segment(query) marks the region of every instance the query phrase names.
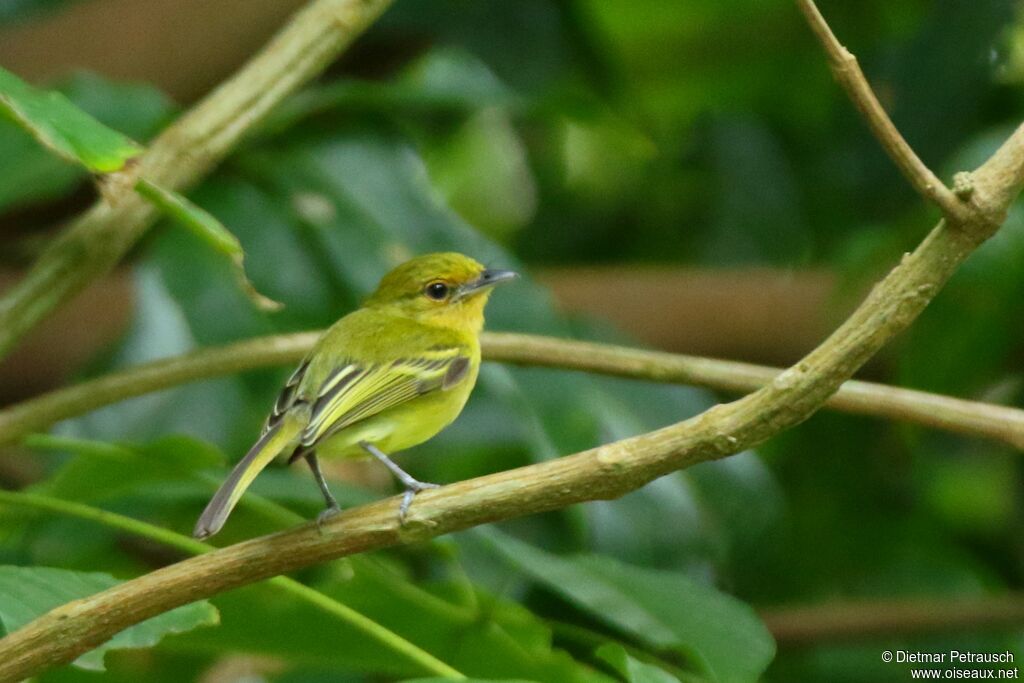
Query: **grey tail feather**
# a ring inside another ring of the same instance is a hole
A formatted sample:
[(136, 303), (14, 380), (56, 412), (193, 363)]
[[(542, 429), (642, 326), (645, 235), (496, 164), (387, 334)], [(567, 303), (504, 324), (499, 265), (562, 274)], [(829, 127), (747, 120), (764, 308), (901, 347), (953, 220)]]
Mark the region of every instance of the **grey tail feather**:
[(248, 453), (238, 462), (210, 501), (197, 521), (192, 535), (198, 539), (204, 539), (212, 536), (220, 531), (224, 525), (233, 508), (229, 503), (232, 493), (241, 477), (255, 459), (259, 456), (263, 449), (282, 427), (280, 422), (268, 430), (250, 449)]

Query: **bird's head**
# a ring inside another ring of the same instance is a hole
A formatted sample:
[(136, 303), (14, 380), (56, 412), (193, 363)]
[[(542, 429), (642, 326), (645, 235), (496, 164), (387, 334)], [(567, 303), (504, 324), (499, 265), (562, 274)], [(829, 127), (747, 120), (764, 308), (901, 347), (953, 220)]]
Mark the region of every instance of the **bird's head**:
[(517, 274), (509, 270), (488, 269), (473, 259), (458, 253), (447, 252), (428, 254), (414, 258), (397, 267), (384, 276), (377, 289), (366, 302), (367, 306), (389, 309), (425, 323), (478, 331), (483, 326), (483, 309), (493, 287), (517, 278)]

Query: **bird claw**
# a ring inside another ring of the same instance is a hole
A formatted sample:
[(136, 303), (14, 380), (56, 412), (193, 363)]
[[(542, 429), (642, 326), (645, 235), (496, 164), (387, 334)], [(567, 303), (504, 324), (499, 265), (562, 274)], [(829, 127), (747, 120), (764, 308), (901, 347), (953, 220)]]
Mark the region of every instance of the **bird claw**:
[(405, 482), (406, 488), (399, 509), (399, 518), (400, 524), (404, 525), (409, 508), (416, 494), (422, 491), (436, 488), (440, 488), (440, 485), (428, 482), (421, 482), (412, 478), (410, 481)]
[(322, 532), (323, 530), (323, 525), (329, 520), (341, 512), (341, 508), (338, 506), (329, 506), (317, 515), (316, 522), (318, 529)]

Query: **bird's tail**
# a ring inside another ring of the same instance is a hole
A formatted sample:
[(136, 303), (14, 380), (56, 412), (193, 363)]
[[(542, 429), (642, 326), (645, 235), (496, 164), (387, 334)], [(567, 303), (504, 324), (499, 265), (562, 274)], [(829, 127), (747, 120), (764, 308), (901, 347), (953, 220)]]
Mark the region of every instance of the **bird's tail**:
[(192, 535), (200, 540), (209, 537), (220, 531), (241, 496), (258, 474), (280, 453), (293, 444), (301, 429), (299, 420), (284, 418), (265, 433), (252, 447), (243, 459), (238, 462), (225, 481), (217, 491), (199, 518)]

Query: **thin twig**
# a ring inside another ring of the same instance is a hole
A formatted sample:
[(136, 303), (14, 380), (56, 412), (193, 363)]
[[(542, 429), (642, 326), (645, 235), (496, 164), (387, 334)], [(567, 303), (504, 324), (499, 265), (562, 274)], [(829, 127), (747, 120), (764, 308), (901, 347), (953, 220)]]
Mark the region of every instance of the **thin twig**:
[(936, 632), (961, 632), (1017, 627), (1024, 622), (1024, 594), (1013, 594), (965, 599), (952, 597), (924, 599), (879, 600), (763, 610), (760, 614), (780, 647), (799, 647), (835, 641), (863, 640), (883, 637), (890, 638)]
[(869, 84), (855, 56), (840, 43), (823, 17), (813, 0), (797, 0), (797, 4), (826, 53), (833, 74), (864, 118), (885, 150), (917, 192), (938, 206), (948, 220), (962, 222), (967, 216), (969, 205), (959, 199), (921, 160), (906, 141), (886, 113)]
[[(878, 285), (844, 324), (814, 351), (759, 390), (732, 403), (717, 406), (697, 416), (665, 428), (555, 460), (460, 482), (419, 494), (403, 525), (398, 522), (398, 497), (347, 510), (318, 528), (316, 523), (253, 539), (171, 565), (53, 610), (0, 640), (0, 682), (16, 681), (75, 658), (129, 626), (189, 602), (313, 564), (382, 547), (414, 542), (486, 523), (562, 508), (578, 502), (618, 497), (672, 471), (746, 450), (809, 417), (861, 366), (888, 341), (908, 327), (959, 266), (996, 227), (981, 219), (950, 229), (944, 221)], [(976, 174), (994, 185), (985, 189), (991, 196), (1012, 199), (1021, 187), (996, 187), (1022, 177), (1024, 126)]]
[[(577, 370), (635, 379), (692, 385), (739, 394), (754, 391), (768, 384), (782, 373), (783, 369), (738, 362), (634, 349), (623, 347), (521, 334), (493, 333), (485, 335), (483, 342), (486, 358), (515, 364)], [(1024, 451), (1024, 410), (858, 380), (847, 380), (824, 405), (839, 411), (908, 422), (965, 435), (995, 439)], [(0, 444), (3, 440), (3, 412), (0, 410)]]
[[(311, 348), (319, 333), (311, 332), (258, 338), (141, 365), (49, 393), (0, 410), (0, 444), (11, 443), (31, 433), (43, 430), (56, 422), (100, 408), (108, 404), (168, 388), (184, 383), (266, 366), (297, 363)], [(783, 371), (778, 368), (533, 335), (506, 333), (485, 333), (481, 339), (486, 360), (596, 373), (632, 379), (699, 386), (741, 395), (759, 389)], [(1024, 410), (874, 383), (852, 380), (845, 382), (825, 406), (842, 412), (899, 420), (974, 437), (991, 438), (1024, 450)]]
[[(299, 12), (254, 58), (160, 134), (139, 158), (133, 173), (167, 189), (184, 190), (199, 181), (280, 101), (323, 70), (390, 5), (393, 0), (315, 0)], [(156, 209), (127, 185), (110, 188), (105, 198), (77, 220), (41, 255), (26, 276), (0, 299), (0, 358), (4, 357), (30, 329), (91, 282), (112, 269), (159, 216)]]

